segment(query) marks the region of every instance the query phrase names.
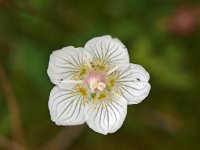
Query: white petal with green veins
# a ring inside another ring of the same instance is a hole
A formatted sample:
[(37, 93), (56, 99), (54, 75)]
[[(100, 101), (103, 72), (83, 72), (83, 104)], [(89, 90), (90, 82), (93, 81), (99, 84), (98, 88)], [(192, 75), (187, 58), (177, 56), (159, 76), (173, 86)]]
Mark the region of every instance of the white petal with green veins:
[(128, 102), (128, 104), (137, 104), (139, 103), (147, 97), (149, 93), (151, 87), (149, 83), (148, 83), (150, 76), (149, 78), (149, 74), (141, 65), (133, 64), (129, 64), (131, 65), (127, 68), (128, 69), (118, 73), (118, 76), (115, 82), (115, 90), (119, 92)]
[(127, 113), (127, 101), (122, 97), (118, 95), (116, 95), (111, 98), (113, 99), (107, 99), (97, 100), (90, 103), (87, 103), (85, 110), (86, 120), (86, 122), (89, 126), (91, 128), (95, 131), (102, 134), (114, 133), (116, 131), (121, 127), (123, 123)]
[[(87, 71), (86, 63), (87, 65), (86, 58), (85, 60), (86, 55), (89, 55), (89, 52), (85, 53), (85, 50), (82, 48), (75, 48), (71, 46), (67, 47), (66, 47), (60, 50), (55, 51), (51, 54), (48, 68), (47, 72), (51, 80), (54, 84), (61, 84), (59, 83), (63, 80), (81, 80), (86, 73)], [(87, 57), (92, 57), (90, 56), (89, 56)]]
[(67, 89), (61, 89), (57, 86), (53, 88), (51, 92), (48, 105), (49, 105), (49, 108), (52, 121), (53, 121), (58, 125), (77, 125), (82, 124), (85, 122), (84, 109), (85, 102), (84, 98), (81, 94), (76, 91), (72, 89), (71, 90)]
[(129, 64), (129, 59), (128, 52), (126, 48), (122, 42), (121, 44), (121, 41), (117, 39), (114, 39), (110, 36), (100, 36), (102, 37), (97, 37), (90, 40), (86, 43), (85, 48), (90, 54), (92, 54), (95, 59), (99, 60), (102, 66), (109, 66), (112, 68), (116, 66), (119, 66), (121, 70), (122, 69), (127, 68)]

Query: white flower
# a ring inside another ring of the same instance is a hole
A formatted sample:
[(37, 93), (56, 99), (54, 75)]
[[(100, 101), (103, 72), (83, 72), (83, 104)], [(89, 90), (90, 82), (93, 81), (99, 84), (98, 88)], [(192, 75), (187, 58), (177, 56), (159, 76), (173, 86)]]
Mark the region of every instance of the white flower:
[(84, 48), (75, 48), (71, 46), (55, 51), (51, 54), (48, 69), (48, 74), (52, 82), (57, 85), (51, 91), (49, 102), (49, 107), (51, 118), (57, 125), (77, 125), (85, 123), (85, 122), (95, 131), (103, 134), (112, 133), (119, 129), (122, 125), (126, 116), (127, 110), (127, 104), (137, 104), (146, 98), (150, 90), (149, 78), (149, 74), (142, 66), (130, 63), (127, 49), (118, 39), (114, 39), (110, 36), (103, 36), (101, 37), (94, 38), (87, 42)]

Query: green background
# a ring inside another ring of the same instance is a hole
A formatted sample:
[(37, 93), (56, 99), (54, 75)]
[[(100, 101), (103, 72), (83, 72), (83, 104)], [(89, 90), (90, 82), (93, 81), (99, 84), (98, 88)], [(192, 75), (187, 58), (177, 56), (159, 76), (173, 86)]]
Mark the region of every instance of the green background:
[[(100, 1), (90, 0), (0, 0), (0, 63), (9, 81), (18, 105), (20, 111), (26, 146), (19, 143), (20, 148), (25, 147), (28, 149), (44, 149), (45, 145), (53, 140), (58, 145), (57, 149), (54, 144), (47, 149), (97, 150), (106, 149), (110, 150), (197, 150), (200, 146), (200, 121), (199, 117), (200, 111), (199, 107), (200, 105), (200, 65), (199, 61), (200, 47), (200, 32), (199, 27), (200, 23), (200, 2), (197, 0), (168, 0), (164, 1), (160, 0), (102, 0)], [(150, 82), (152, 88), (148, 97), (141, 104), (128, 106), (128, 111), (126, 119), (121, 129), (115, 133), (105, 136), (94, 132), (86, 126), (70, 127), (60, 127), (55, 125), (50, 119), (48, 108), (48, 99), (50, 91), (53, 86), (48, 77), (46, 71), (48, 66), (49, 56), (53, 51), (66, 46), (72, 45), (76, 47), (83, 47), (86, 42), (91, 38), (107, 34), (118, 38), (125, 44), (128, 49), (132, 63), (141, 64), (149, 72), (151, 77)], [(0, 88), (0, 149), (7, 149), (10, 145), (10, 141), (6, 144), (2, 141), (3, 137), (9, 140), (14, 141), (12, 128), (13, 124), (10, 116), (12, 112), (8, 107), (7, 98), (4, 89), (1, 83)], [(57, 141), (55, 140), (61, 132), (61, 138)], [(63, 135), (61, 131), (65, 131)]]

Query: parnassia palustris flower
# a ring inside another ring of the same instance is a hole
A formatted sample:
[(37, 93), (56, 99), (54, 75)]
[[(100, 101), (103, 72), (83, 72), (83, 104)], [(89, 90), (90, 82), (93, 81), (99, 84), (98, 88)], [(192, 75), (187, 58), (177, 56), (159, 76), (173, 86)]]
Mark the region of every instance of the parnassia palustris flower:
[(60, 50), (55, 51), (51, 54), (47, 72), (52, 82), (56, 85), (51, 91), (48, 105), (49, 107), (51, 119), (58, 125), (68, 126), (69, 125), (77, 125), (87, 123), (90, 128), (99, 133), (104, 134), (112, 133), (118, 130), (122, 125), (127, 113), (127, 104), (137, 104), (146, 98), (150, 91), (149, 76), (148, 72), (140, 65), (130, 63), (127, 49), (119, 40), (110, 36), (102, 36), (91, 39), (87, 42), (84, 48), (76, 48), (72, 46), (65, 47)]

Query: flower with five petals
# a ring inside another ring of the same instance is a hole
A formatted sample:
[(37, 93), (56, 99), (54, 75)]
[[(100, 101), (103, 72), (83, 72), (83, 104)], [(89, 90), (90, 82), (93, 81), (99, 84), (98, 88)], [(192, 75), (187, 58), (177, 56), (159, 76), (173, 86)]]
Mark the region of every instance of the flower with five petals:
[(132, 104), (138, 104), (148, 96), (150, 90), (149, 77), (150, 79), (148, 72), (140, 65), (130, 63), (128, 52), (123, 43), (117, 39), (110, 36), (104, 36), (98, 37), (92, 39), (87, 42), (84, 48), (77, 48), (70, 46), (55, 51), (51, 54), (47, 72), (52, 82), (56, 85), (51, 91), (48, 105), (49, 107), (51, 119), (58, 125), (68, 126), (69, 125), (77, 125), (87, 123), (90, 128), (99, 133), (104, 134), (112, 133), (118, 130), (122, 125), (127, 113), (127, 105)]

